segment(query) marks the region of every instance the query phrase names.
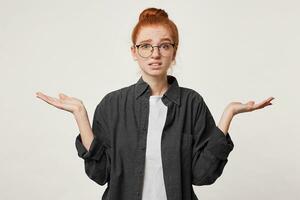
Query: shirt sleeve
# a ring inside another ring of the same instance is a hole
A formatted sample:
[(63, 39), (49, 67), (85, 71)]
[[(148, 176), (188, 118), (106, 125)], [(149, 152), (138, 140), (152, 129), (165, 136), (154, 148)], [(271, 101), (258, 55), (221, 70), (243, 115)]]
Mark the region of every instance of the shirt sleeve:
[(90, 146), (89, 150), (86, 149), (82, 142), (80, 132), (77, 136), (75, 140), (75, 144), (78, 154), (78, 156), (84, 160), (84, 165), (87, 176), (98, 184), (103, 185), (109, 181), (110, 177), (111, 153), (110, 155), (111, 149), (109, 131), (108, 126), (105, 120), (105, 114), (104, 110), (105, 102), (104, 97), (101, 102), (97, 106), (93, 115), (92, 130), (94, 138)]
[(192, 163), (192, 184), (200, 186), (201, 185), (209, 185), (214, 183), (218, 177), (220, 177), (226, 164), (228, 160), (229, 153), (233, 150), (234, 145), (228, 132), (226, 135), (217, 127), (214, 120), (212, 115), (203, 98), (198, 93), (197, 99), (195, 104), (196, 116), (194, 122), (193, 140)]

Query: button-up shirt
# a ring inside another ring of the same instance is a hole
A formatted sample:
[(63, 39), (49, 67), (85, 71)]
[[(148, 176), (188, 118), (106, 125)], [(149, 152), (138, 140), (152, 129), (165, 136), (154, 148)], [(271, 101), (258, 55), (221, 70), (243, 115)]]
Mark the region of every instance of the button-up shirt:
[[(75, 143), (78, 154), (84, 161), (84, 166), (87, 176), (100, 185), (108, 183), (101, 200), (140, 200), (142, 196), (145, 165), (145, 159), (149, 113), (149, 98), (151, 94), (151, 89), (149, 85), (141, 76), (136, 83), (107, 93), (98, 104), (94, 113), (92, 127), (94, 138), (88, 151), (83, 145), (79, 133), (76, 138)], [(163, 103), (168, 107), (166, 120), (161, 134), (161, 153), (163, 172), (163, 177), (168, 200), (197, 200), (192, 185), (200, 186), (213, 184), (221, 175), (228, 160), (229, 153), (233, 150), (234, 145), (228, 132), (224, 134), (216, 125), (214, 119), (203, 98), (199, 93), (192, 89), (179, 86), (175, 76), (167, 75), (169, 87), (162, 97)]]

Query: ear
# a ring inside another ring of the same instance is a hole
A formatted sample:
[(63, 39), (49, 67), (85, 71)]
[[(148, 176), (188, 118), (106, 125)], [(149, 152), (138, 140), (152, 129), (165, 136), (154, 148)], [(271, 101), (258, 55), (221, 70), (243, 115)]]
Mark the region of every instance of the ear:
[(136, 50), (134, 46), (131, 46), (131, 54), (134, 60), (137, 61), (137, 57)]
[(172, 61), (175, 61), (176, 56), (177, 52), (174, 52), (173, 56)]
[(173, 55), (172, 60), (172, 65), (176, 65), (176, 51)]
[(176, 65), (176, 60), (174, 58), (172, 61), (172, 65)]

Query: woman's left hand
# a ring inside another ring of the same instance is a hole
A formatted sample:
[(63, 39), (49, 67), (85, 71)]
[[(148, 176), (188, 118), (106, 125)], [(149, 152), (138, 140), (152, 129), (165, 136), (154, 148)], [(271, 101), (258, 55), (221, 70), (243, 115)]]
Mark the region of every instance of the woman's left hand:
[(240, 102), (231, 102), (228, 106), (228, 111), (229, 109), (232, 113), (234, 115), (245, 112), (249, 112), (266, 107), (267, 106), (272, 105), (271, 101), (275, 98), (273, 97), (269, 97), (269, 98), (265, 100), (260, 103), (256, 104), (255, 103), (254, 101), (250, 101), (244, 104)]

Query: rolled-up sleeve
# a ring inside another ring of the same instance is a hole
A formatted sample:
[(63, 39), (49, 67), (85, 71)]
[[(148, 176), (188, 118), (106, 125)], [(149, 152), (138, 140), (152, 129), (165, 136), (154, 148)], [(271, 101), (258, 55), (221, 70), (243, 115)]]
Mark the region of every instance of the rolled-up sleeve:
[(193, 134), (193, 140), (192, 163), (192, 181), (193, 185), (208, 185), (213, 184), (216, 180), (221, 175), (226, 164), (228, 160), (227, 158), (234, 147), (234, 145), (228, 132), (226, 136), (216, 125), (212, 115), (204, 100), (202, 96), (198, 95), (195, 102), (196, 115), (195, 116)]
[(103, 185), (109, 181), (110, 175), (110, 168), (111, 160), (110, 153), (111, 149), (109, 131), (108, 126), (105, 120), (105, 114), (104, 110), (106, 105), (105, 102), (104, 97), (101, 102), (97, 106), (93, 115), (92, 130), (94, 138), (90, 146), (89, 150), (86, 149), (81, 140), (80, 132), (77, 136), (75, 140), (75, 144), (78, 154), (80, 158), (84, 159), (84, 163), (85, 171), (89, 178), (101, 185)]

